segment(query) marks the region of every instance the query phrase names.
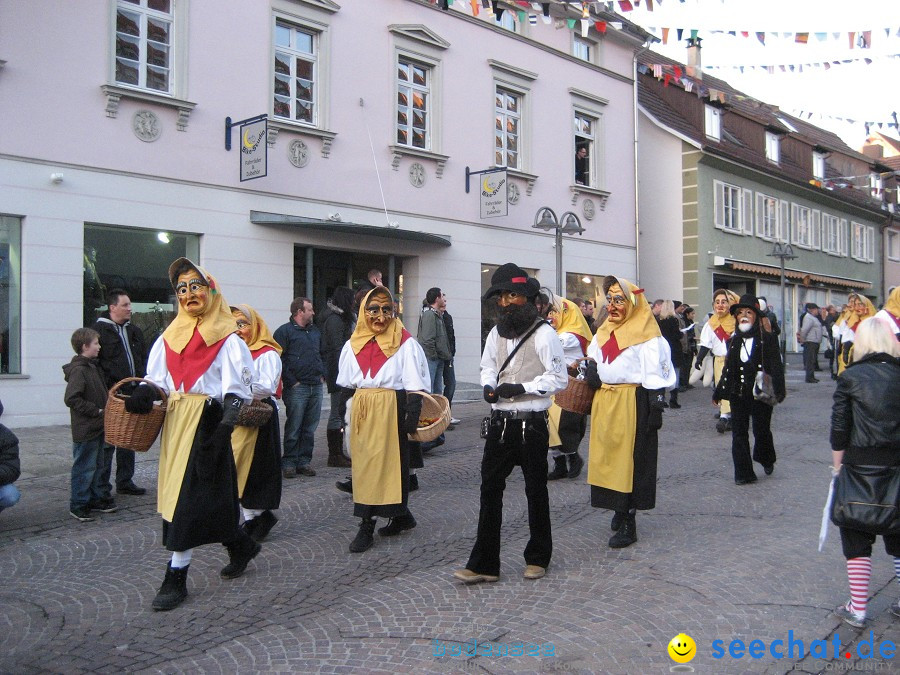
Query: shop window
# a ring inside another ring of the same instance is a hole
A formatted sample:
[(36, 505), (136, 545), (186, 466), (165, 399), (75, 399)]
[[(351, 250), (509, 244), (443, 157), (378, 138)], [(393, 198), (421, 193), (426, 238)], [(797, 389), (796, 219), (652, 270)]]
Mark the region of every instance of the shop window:
[(0, 215), (0, 374), (21, 374), (21, 218)]

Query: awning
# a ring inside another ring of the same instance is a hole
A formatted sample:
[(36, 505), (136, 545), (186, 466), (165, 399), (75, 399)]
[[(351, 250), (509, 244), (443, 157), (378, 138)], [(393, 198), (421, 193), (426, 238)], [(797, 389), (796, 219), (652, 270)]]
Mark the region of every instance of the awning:
[[(863, 290), (872, 288), (872, 283), (868, 281), (832, 276), (785, 268), (785, 278), (807, 285), (813, 282), (857, 290)], [(724, 265), (736, 271), (749, 272), (755, 274), (780, 278), (780, 267), (727, 259)]]
[(412, 231), (386, 226), (376, 226), (345, 222), (338, 220), (325, 220), (301, 216), (250, 211), (250, 219), (251, 223), (269, 226), (288, 226), (326, 232), (341, 236), (367, 235), (407, 241), (417, 241), (446, 247), (451, 245), (451, 239), (449, 235), (438, 235), (429, 233)]

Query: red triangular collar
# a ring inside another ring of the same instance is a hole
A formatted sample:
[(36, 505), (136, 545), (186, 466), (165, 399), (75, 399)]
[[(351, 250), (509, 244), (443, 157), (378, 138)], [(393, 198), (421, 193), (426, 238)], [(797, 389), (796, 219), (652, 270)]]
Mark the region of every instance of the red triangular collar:
[(611, 363), (621, 354), (623, 350), (619, 348), (614, 331), (610, 333), (610, 337), (606, 343), (601, 348), (602, 362), (607, 363)]
[(573, 333), (578, 340), (580, 344), (582, 355), (586, 355), (586, 349), (589, 343), (588, 339), (581, 335), (576, 333)]
[[(364, 376), (366, 376), (374, 378), (388, 359), (377, 343), (374, 337), (356, 354), (357, 361)], [(412, 335), (404, 328), (401, 334), (401, 345)]]
[(180, 389), (185, 392), (189, 392), (196, 382), (209, 368), (227, 339), (226, 337), (208, 347), (196, 327), (191, 339), (182, 352), (178, 353), (171, 349), (168, 343), (164, 342), (166, 350), (166, 362), (176, 390)]
[(720, 325), (715, 328), (714, 332), (717, 337), (723, 342), (727, 342), (730, 336), (728, 334), (721, 325)]

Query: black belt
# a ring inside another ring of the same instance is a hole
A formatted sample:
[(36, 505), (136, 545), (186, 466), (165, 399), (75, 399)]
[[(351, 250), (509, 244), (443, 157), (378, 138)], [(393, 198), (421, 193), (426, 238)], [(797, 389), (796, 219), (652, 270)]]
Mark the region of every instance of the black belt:
[(521, 420), (542, 419), (546, 420), (547, 416), (547, 411), (503, 410), (493, 410), (491, 414), (492, 420)]

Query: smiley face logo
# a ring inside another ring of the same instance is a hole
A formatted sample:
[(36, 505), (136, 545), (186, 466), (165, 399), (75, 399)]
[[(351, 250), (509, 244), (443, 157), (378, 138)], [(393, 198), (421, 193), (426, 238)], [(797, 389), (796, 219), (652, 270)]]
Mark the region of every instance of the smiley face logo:
[(696, 645), (693, 639), (686, 634), (681, 633), (673, 637), (668, 644), (668, 653), (671, 659), (677, 663), (685, 664), (691, 661), (696, 654)]

